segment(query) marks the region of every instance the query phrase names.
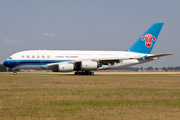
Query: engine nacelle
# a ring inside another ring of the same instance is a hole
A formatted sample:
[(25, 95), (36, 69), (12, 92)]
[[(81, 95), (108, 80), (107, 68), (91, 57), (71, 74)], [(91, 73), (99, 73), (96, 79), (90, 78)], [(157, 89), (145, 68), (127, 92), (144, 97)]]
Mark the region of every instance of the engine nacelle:
[(74, 71), (74, 64), (62, 63), (63, 64), (60, 63), (58, 67), (58, 71), (61, 72), (69, 72)]
[(97, 62), (89, 61), (82, 61), (81, 68), (83, 70), (96, 70), (99, 66)]

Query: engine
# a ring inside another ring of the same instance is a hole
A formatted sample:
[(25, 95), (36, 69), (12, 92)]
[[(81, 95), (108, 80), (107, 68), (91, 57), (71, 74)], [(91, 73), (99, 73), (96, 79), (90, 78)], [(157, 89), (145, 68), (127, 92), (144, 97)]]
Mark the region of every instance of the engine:
[(58, 67), (58, 71), (61, 72), (69, 72), (74, 71), (74, 64), (63, 63), (63, 64), (60, 63)]
[(82, 61), (81, 65), (81, 69), (84, 70), (95, 70), (99, 67), (101, 66), (98, 62), (88, 61)]

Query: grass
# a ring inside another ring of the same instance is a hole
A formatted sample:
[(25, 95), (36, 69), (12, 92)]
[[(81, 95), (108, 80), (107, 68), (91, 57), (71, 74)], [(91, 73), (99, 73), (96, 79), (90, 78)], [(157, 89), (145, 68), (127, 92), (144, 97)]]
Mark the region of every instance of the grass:
[(93, 76), (75, 76), (71, 74), (47, 73), (19, 73), (15, 76), (10, 73), (0, 73), (0, 119), (70, 119), (85, 119), (89, 120), (94, 119), (102, 119), (106, 120), (113, 119), (145, 119), (143, 120), (152, 119), (180, 119), (180, 74), (147, 74), (149, 75), (143, 74), (125, 74), (127, 75), (120, 74), (116, 74), (112, 75), (111, 73), (103, 74), (100, 73)]

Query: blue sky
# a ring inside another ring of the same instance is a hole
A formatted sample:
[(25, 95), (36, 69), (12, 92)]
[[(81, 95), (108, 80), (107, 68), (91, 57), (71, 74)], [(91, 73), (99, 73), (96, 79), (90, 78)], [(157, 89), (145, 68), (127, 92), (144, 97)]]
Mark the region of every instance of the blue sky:
[(164, 22), (164, 25), (152, 52), (156, 54), (161, 53), (174, 53), (175, 55), (167, 57), (163, 57), (156, 61), (139, 65), (137, 67), (146, 66), (155, 66), (159, 67), (164, 66), (180, 66), (179, 62), (180, 60), (180, 42), (179, 38), (180, 28), (180, 0), (153, 0), (149, 1), (143, 0), (135, 0), (137, 1), (129, 0), (75, 0), (32, 0), (28, 1), (22, 0), (10, 0), (8, 1), (0, 1), (0, 63), (1, 63), (12, 54), (19, 51), (36, 49), (63, 50), (114, 50), (116, 51), (129, 49), (132, 44), (155, 22)]

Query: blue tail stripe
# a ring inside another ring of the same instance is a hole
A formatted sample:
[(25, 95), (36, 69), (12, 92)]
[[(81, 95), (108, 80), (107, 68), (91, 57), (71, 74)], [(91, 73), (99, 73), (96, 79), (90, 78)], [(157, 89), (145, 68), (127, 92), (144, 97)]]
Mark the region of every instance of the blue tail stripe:
[(129, 48), (130, 49), (126, 51), (135, 52), (149, 54), (150, 54), (154, 45), (157, 40), (159, 34), (161, 30), (164, 23), (154, 23), (139, 39)]

